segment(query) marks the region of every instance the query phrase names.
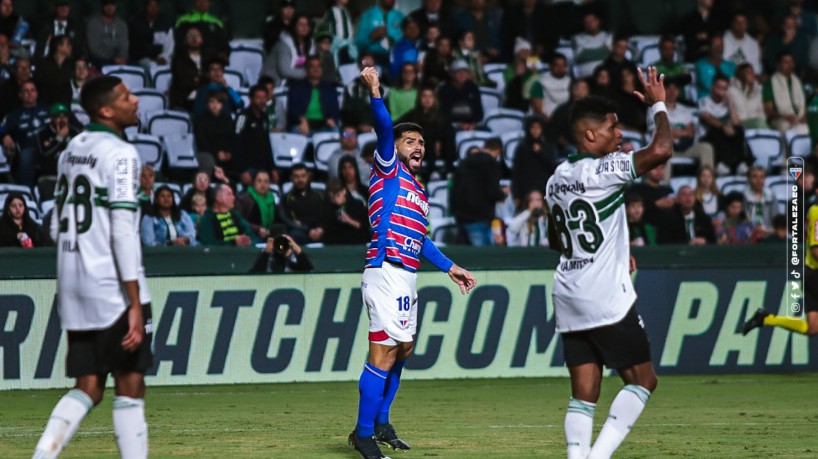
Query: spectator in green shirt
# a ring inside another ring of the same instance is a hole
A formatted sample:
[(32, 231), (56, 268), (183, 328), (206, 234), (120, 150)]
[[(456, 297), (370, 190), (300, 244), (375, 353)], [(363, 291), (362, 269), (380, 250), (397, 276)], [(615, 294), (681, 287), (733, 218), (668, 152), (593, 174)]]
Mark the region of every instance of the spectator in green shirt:
[(684, 63), (677, 61), (676, 56), (677, 50), (674, 36), (666, 35), (660, 39), (659, 44), (660, 59), (650, 65), (657, 67), (658, 74), (664, 74), (665, 78), (681, 76), (686, 76), (686, 79), (678, 80), (680, 84), (684, 85), (692, 81), (689, 73)]
[(418, 77), (415, 64), (406, 62), (402, 65), (399, 73), (396, 77), (396, 84), (389, 92), (386, 98), (386, 103), (393, 120), (397, 120), (406, 113), (412, 110), (415, 106), (417, 98), (418, 89), (417, 85), (418, 81)]
[(198, 239), (203, 246), (226, 246), (233, 245), (243, 247), (255, 244), (259, 242), (249, 224), (234, 207), (235, 197), (232, 189), (227, 185), (221, 184), (217, 189), (213, 206), (202, 215), (198, 225)]

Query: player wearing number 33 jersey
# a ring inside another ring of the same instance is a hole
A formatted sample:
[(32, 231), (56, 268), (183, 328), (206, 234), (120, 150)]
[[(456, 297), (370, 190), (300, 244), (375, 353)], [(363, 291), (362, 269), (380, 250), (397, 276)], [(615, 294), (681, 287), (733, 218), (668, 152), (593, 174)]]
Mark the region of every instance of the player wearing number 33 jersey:
[[(128, 304), (121, 282), (123, 274), (117, 266), (112, 245), (112, 221), (108, 213), (117, 208), (133, 210), (134, 228), (138, 228), (140, 215), (137, 199), (140, 169), (140, 159), (135, 148), (105, 126), (90, 123), (87, 130), (73, 139), (60, 157), (58, 164), (58, 183), (56, 189), (57, 213), (51, 222), (59, 234), (58, 261), (58, 289), (59, 309), (63, 330), (87, 330), (107, 328), (123, 314)], [(135, 257), (132, 264), (139, 281), (140, 303), (147, 304), (150, 300), (142, 266), (141, 246), (138, 232), (134, 231), (132, 245)]]
[(618, 322), (624, 317), (634, 303), (636, 296), (629, 273), (629, 237), (624, 202), (624, 190), (636, 177), (633, 153), (615, 152), (599, 158), (589, 153), (573, 154), (555, 170), (546, 187), (546, 200), (550, 216), (559, 237), (563, 250), (556, 272), (553, 294), (557, 331), (562, 333), (594, 328)]

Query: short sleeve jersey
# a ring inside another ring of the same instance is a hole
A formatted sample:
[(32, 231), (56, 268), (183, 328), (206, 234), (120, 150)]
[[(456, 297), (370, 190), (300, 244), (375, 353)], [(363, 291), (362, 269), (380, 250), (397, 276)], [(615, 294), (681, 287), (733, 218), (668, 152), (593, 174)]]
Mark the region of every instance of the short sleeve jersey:
[[(55, 217), (58, 228), (57, 251), (58, 302), (62, 328), (68, 330), (90, 330), (107, 328), (119, 318), (127, 306), (113, 250), (111, 210), (119, 208), (133, 211), (134, 229), (139, 227), (139, 207), (137, 198), (140, 170), (140, 161), (136, 149), (113, 133), (98, 128), (80, 134), (72, 140), (60, 157), (58, 165), (58, 181), (55, 193), (56, 200)], [(139, 232), (135, 229), (133, 248), (137, 253), (140, 293), (142, 303), (149, 301), (144, 280)]]
[(560, 240), (562, 254), (556, 271), (553, 292), (557, 332), (571, 332), (585, 330), (613, 324), (621, 320), (636, 300), (636, 294), (629, 274), (630, 258), (630, 246), (624, 200), (624, 189), (637, 177), (632, 153), (615, 152), (599, 158), (587, 153), (573, 154), (558, 167), (546, 185), (546, 200), (549, 214)]

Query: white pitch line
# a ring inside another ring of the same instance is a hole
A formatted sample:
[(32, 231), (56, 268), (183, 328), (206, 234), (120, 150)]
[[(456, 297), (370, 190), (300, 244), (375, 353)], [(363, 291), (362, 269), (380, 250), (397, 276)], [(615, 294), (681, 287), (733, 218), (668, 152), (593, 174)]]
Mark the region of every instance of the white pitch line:
[[(703, 426), (774, 426), (785, 425), (789, 426), (796, 425), (813, 425), (809, 422), (794, 423), (790, 422), (785, 423), (779, 422), (747, 422), (743, 423), (725, 422), (714, 422), (712, 423), (637, 423), (636, 425), (640, 427), (680, 427)], [(531, 429), (544, 428), (542, 429), (561, 428), (565, 426), (561, 424), (529, 425), (527, 424), (519, 424), (517, 425), (490, 425), (489, 428), (494, 429), (517, 429), (515, 428)]]

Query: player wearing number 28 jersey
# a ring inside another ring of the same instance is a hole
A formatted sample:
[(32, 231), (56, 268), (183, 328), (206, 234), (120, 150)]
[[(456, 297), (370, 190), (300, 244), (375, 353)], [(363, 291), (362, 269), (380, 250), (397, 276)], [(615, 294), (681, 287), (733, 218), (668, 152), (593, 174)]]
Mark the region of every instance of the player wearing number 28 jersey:
[(57, 242), (57, 298), (62, 328), (67, 332), (66, 370), (69, 377), (77, 378), (75, 387), (62, 397), (55, 407), (34, 452), (33, 459), (55, 458), (69, 442), (92, 407), (102, 400), (108, 375), (114, 375), (116, 396), (113, 403), (113, 428), (121, 457), (131, 459), (148, 458), (148, 435), (144, 409), (144, 372), (152, 366), (150, 300), (144, 280), (139, 233), (139, 208), (136, 197), (139, 183), (140, 161), (135, 148), (124, 140), (124, 129), (137, 123), (138, 100), (117, 77), (103, 76), (88, 81), (82, 88), (81, 102), (92, 121), (84, 132), (73, 139), (59, 158), (55, 213), (52, 219), (51, 234)]
[[(640, 151), (617, 152), (622, 135), (617, 128), (616, 105), (608, 99), (593, 96), (574, 102), (570, 117), (570, 126), (580, 153), (572, 155), (556, 169), (546, 186), (550, 246), (562, 252), (554, 279), (553, 298), (557, 330), (561, 333), (565, 359), (571, 380), (572, 392), (565, 418), (565, 432), (569, 459), (590, 459), (609, 458), (620, 445), (637, 419), (657, 384), (646, 334), (635, 308), (636, 293), (629, 275), (631, 268), (628, 230), (624, 205), (624, 188), (639, 176), (668, 160), (672, 154), (672, 138), (664, 101), (663, 77), (658, 77), (654, 67), (649, 67), (647, 78), (638, 70), (645, 92), (635, 94), (650, 105), (656, 128), (650, 144)], [(593, 417), (600, 390), (603, 366), (616, 369), (625, 384), (611, 405), (610, 414), (596, 440), (592, 445)]]

